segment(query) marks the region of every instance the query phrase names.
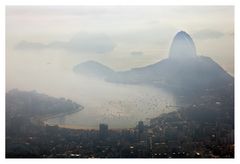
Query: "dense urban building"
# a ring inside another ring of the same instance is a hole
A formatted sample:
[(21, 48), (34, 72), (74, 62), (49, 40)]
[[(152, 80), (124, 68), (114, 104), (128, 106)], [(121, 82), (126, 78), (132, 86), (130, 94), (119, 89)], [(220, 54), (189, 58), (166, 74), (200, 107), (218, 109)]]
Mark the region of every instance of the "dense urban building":
[(108, 125), (106, 124), (100, 124), (99, 127), (99, 138), (102, 139), (107, 139), (108, 135)]
[(107, 124), (99, 124), (99, 130), (81, 130), (61, 128), (57, 126), (45, 125), (40, 122), (34, 121), (24, 116), (15, 116), (12, 118), (7, 118), (6, 149), (6, 157), (9, 158), (61, 158), (234, 158), (234, 127), (233, 102), (228, 99), (211, 98), (206, 99), (203, 97), (201, 103), (195, 104), (187, 108), (183, 108), (173, 112), (161, 115), (151, 120), (149, 125), (144, 125), (144, 121), (139, 121), (135, 128), (127, 129), (121, 129), (117, 130), (109, 129)]

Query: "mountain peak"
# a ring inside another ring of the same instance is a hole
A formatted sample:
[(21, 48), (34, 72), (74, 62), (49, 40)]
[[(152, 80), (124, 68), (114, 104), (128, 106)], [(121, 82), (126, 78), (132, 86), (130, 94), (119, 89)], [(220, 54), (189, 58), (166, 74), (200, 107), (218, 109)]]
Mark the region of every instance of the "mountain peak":
[(175, 36), (172, 42), (169, 53), (169, 58), (174, 59), (179, 59), (177, 60), (183, 59), (196, 57), (196, 48), (194, 43), (190, 35), (184, 31), (179, 31)]

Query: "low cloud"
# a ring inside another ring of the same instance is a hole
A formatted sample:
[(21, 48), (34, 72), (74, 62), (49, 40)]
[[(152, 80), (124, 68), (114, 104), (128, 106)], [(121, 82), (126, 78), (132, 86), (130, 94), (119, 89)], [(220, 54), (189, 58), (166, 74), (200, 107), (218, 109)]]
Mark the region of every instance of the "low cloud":
[(143, 56), (143, 52), (139, 51), (133, 51), (129, 54), (132, 56), (138, 57)]
[(206, 40), (204, 39), (217, 39), (223, 37), (225, 34), (221, 32), (209, 29), (203, 29), (205, 30), (201, 30), (196, 32), (191, 35), (195, 38)]
[(95, 34), (82, 33), (75, 35), (73, 38), (68, 41), (64, 42), (65, 41), (58, 41), (52, 42), (48, 44), (38, 43), (40, 42), (35, 42), (21, 41), (15, 48), (19, 50), (32, 50), (51, 49), (64, 49), (64, 50), (76, 53), (97, 53), (101, 54), (106, 53), (113, 51), (113, 50), (116, 45), (107, 35), (103, 34)]
[(30, 49), (34, 50), (35, 49), (43, 49), (47, 47), (47, 45), (41, 43), (35, 42), (21, 41), (22, 42), (18, 43), (16, 47), (14, 48), (22, 50)]

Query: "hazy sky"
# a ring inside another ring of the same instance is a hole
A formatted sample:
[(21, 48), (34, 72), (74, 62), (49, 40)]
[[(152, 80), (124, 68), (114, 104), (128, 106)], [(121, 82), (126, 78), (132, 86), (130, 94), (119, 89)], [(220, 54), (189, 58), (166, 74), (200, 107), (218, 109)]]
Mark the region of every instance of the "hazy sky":
[(77, 64), (89, 60), (96, 60), (116, 70), (125, 70), (130, 68), (143, 66), (157, 62), (167, 57), (170, 44), (174, 36), (178, 31), (183, 30), (191, 35), (195, 43), (198, 54), (208, 56), (212, 58), (231, 74), (234, 72), (234, 8), (230, 7), (182, 6), (171, 7), (163, 6), (110, 6), (106, 7), (100, 6), (62, 7), (49, 7), (45, 6), (39, 7), (9, 6), (6, 10), (6, 32), (7, 82), (13, 82), (19, 76), (24, 73), (28, 76), (35, 74), (41, 75), (51, 70), (62, 71), (71, 71), (72, 67)]
[[(165, 109), (160, 105), (175, 104), (174, 96), (151, 87), (133, 86), (114, 84), (94, 79), (89, 79), (73, 73), (72, 69), (75, 65), (88, 60), (94, 60), (110, 67), (115, 70), (126, 70), (135, 67), (139, 67), (155, 63), (163, 59), (168, 57), (169, 47), (174, 36), (178, 31), (183, 30), (191, 35), (195, 43), (198, 55), (202, 55), (209, 56), (230, 73), (233, 74), (234, 62), (234, 7), (162, 7), (158, 6), (126, 7), (50, 7), (12, 7), (6, 8), (6, 86), (7, 90), (17, 88), (24, 90), (37, 90), (38, 92), (47, 94), (51, 96), (68, 98), (84, 106), (85, 110), (78, 113), (86, 119), (80, 119), (79, 115), (74, 115), (72, 122), (76, 120), (86, 121), (82, 126), (97, 127), (99, 122), (106, 121), (106, 114), (112, 114), (122, 112), (121, 119), (117, 120), (113, 117), (112, 122), (109, 116), (110, 127), (132, 127), (136, 125), (136, 121), (161, 113), (160, 109)], [(148, 104), (146, 107), (142, 104)], [(148, 108), (152, 108), (150, 112)]]

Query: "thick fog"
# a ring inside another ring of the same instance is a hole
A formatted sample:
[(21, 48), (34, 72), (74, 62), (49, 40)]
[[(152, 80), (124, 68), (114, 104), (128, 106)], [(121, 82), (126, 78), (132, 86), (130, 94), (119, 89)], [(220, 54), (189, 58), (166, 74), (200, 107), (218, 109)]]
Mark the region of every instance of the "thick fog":
[(173, 108), (166, 108), (166, 105), (174, 105), (175, 101), (173, 96), (160, 89), (145, 86), (129, 85), (123, 85), (104, 82), (103, 80), (88, 78), (74, 74), (72, 69), (76, 65), (89, 60), (93, 60), (101, 63), (109, 67), (115, 71), (127, 70), (137, 67), (141, 67), (158, 62), (168, 57), (169, 45), (177, 31), (183, 30), (189, 33), (195, 42), (198, 54), (210, 57), (220, 64), (224, 69), (233, 74), (234, 30), (233, 7), (156, 7), (152, 6), (146, 7), (102, 7), (7, 7), (6, 12), (6, 85), (7, 91), (14, 88), (22, 90), (33, 90), (56, 97), (63, 97), (68, 98), (84, 106), (84, 110), (73, 115), (58, 119), (51, 120), (52, 123), (58, 123), (87, 128), (96, 128), (100, 122), (107, 122), (111, 128), (116, 128), (131, 127), (135, 126), (137, 121), (157, 116), (162, 113), (174, 110)]
[(99, 79), (75, 74), (70, 70), (64, 71), (60, 70), (49, 69), (45, 73), (40, 71), (37, 73), (30, 73), (31, 71), (25, 74), (21, 73), (21, 77), (15, 78), (13, 87), (10, 81), (7, 83), (8, 89), (19, 88), (22, 90), (35, 90), (41, 93), (44, 93), (56, 97), (63, 97), (68, 98), (84, 106), (83, 110), (77, 113), (72, 114), (63, 118), (57, 118), (46, 121), (51, 124), (59, 124), (67, 126), (82, 128), (97, 128), (99, 123), (108, 123), (110, 128), (128, 128), (136, 126), (137, 122), (141, 120), (148, 121), (147, 118), (152, 118), (159, 115), (164, 112), (168, 112), (174, 110), (174, 108), (166, 108), (166, 105), (174, 105), (175, 103), (174, 97), (170, 94), (160, 89), (145, 86), (125, 85), (109, 83)]

